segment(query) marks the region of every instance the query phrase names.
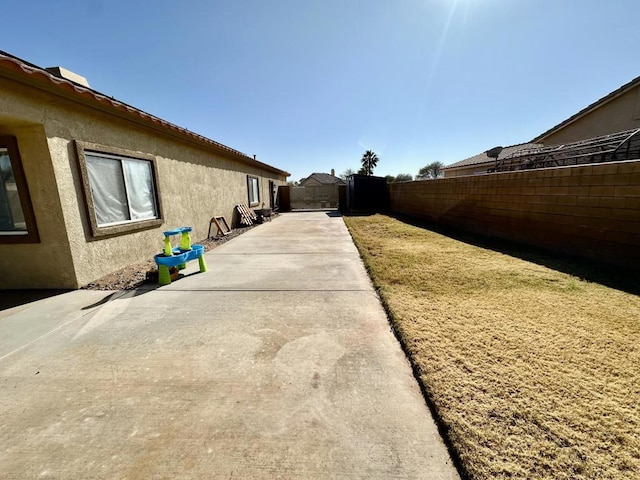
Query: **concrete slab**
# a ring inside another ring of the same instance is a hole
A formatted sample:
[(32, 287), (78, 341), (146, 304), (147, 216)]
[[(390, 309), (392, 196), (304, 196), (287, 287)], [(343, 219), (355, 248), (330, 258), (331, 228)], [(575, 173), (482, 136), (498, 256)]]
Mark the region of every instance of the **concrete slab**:
[[(210, 271), (201, 275), (190, 267), (189, 275), (163, 288), (130, 292), (74, 292), (2, 312), (0, 318), (0, 477), (13, 478), (366, 478), (449, 479), (458, 478), (406, 360), (393, 335), (355, 249), (344, 246), (348, 234), (341, 219), (318, 212), (284, 214), (206, 254)], [(308, 252), (289, 253), (286, 238), (300, 238)]]

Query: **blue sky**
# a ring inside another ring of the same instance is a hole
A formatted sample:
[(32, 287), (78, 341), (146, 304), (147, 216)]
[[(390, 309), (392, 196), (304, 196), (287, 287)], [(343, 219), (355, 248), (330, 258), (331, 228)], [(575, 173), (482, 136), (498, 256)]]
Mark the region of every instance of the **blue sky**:
[(96, 90), (283, 169), (296, 181), (314, 172), (356, 170), (364, 150), (373, 149), (380, 159), (375, 175), (417, 174), (419, 168), (435, 160), (450, 164), (495, 146), (526, 142), (640, 74), (640, 3), (636, 0), (336, 0), (95, 0), (75, 1), (25, 0), (5, 3), (1, 49), (43, 67), (60, 65), (84, 76)]

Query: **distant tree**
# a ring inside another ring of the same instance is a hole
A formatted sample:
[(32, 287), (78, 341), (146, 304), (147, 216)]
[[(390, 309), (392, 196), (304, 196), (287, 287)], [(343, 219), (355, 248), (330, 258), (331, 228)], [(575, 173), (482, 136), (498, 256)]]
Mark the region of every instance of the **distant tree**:
[(344, 180), (346, 180), (347, 177), (356, 173), (353, 169), (349, 168), (348, 167), (341, 175), (340, 173), (340, 178)]
[(288, 181), (287, 184), (289, 186), (299, 186), (299, 182), (297, 181)]
[(402, 182), (411, 181), (413, 180), (413, 176), (410, 174), (406, 174), (400, 173), (402, 174), (398, 174), (395, 178), (395, 182)]
[(443, 176), (444, 163), (437, 161), (429, 164), (424, 167), (420, 168), (418, 175), (416, 175), (416, 179), (420, 180), (433, 179), (439, 178)]
[(396, 176), (390, 175), (386, 175), (385, 177), (388, 183), (402, 182), (411, 181), (413, 180), (413, 176), (410, 174), (405, 174), (401, 173)]
[(375, 153), (371, 150), (367, 150), (363, 155), (361, 159), (362, 167), (358, 173), (369, 176), (373, 175), (373, 171), (377, 164), (379, 159)]

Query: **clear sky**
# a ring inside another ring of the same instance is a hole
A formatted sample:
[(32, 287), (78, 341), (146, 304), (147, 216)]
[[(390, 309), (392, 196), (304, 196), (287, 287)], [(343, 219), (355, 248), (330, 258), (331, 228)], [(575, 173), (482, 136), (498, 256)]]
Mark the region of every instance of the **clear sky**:
[(357, 170), (364, 150), (373, 149), (380, 159), (375, 175), (417, 174), (419, 168), (435, 160), (449, 164), (496, 146), (524, 143), (640, 74), (640, 0), (89, 0), (23, 0), (4, 3), (1, 49), (42, 67), (61, 66), (85, 76), (94, 89), (178, 125), (222, 143), (291, 173), (292, 181), (316, 172)]

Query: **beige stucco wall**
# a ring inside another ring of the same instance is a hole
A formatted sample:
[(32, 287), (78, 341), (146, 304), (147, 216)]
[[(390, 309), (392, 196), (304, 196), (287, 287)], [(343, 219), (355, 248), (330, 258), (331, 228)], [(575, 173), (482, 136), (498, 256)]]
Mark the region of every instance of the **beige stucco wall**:
[[(58, 195), (58, 190), (43, 128), (38, 125), (26, 125), (21, 122), (15, 122), (3, 115), (0, 118), (0, 133), (16, 137), (37, 223), (40, 242), (27, 244), (0, 244), (0, 269), (3, 273), (0, 277), (0, 289), (15, 288), (62, 288), (75, 286), (75, 272), (64, 222), (62, 208)], [(7, 99), (3, 98), (0, 110), (6, 113)]]
[[(0, 279), (0, 288), (76, 288), (129, 264), (150, 259), (161, 250), (164, 230), (186, 225), (193, 226), (192, 239), (196, 241), (206, 238), (210, 217), (223, 215), (230, 225), (234, 219), (234, 204), (247, 203), (247, 174), (259, 177), (261, 201), (268, 205), (268, 183), (271, 178), (278, 186), (286, 183), (286, 178), (282, 175), (242, 163), (221, 153), (76, 103), (1, 79), (0, 86), (5, 93), (0, 116), (0, 127), (13, 122), (29, 122), (39, 133), (38, 141), (31, 146), (34, 135), (23, 132), (16, 132), (29, 186), (37, 186), (47, 179), (47, 190), (38, 195), (32, 194), (41, 243), (34, 245), (0, 245), (0, 253), (23, 252), (29, 265), (23, 276)], [(73, 144), (74, 140), (89, 142), (155, 156), (164, 222), (160, 227), (113, 237), (97, 239), (92, 238), (81, 188), (81, 180)], [(41, 256), (56, 251), (62, 272), (51, 275), (49, 266), (40, 261), (29, 262), (34, 251)], [(0, 265), (9, 266), (7, 259), (0, 261)]]
[(494, 164), (489, 165), (485, 164), (484, 165), (480, 164), (481, 165), (474, 165), (466, 167), (457, 168), (451, 169), (443, 169), (444, 178), (450, 178), (462, 176), (476, 175), (481, 174), (486, 174), (488, 169), (493, 168)]
[(306, 180), (299, 185), (304, 187), (308, 186), (319, 186), (324, 185), (314, 178), (307, 178)]
[(640, 127), (640, 85), (580, 118), (540, 141), (546, 145), (563, 144)]

